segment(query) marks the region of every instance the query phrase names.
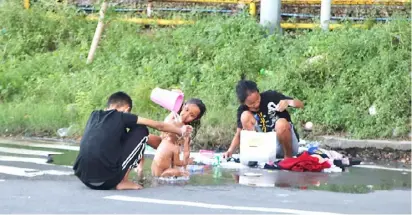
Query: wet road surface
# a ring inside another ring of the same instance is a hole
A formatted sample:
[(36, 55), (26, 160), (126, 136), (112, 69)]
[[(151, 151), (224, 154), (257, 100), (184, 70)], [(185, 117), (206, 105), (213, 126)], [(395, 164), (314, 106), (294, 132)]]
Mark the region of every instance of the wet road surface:
[(404, 214), (411, 214), (411, 172), (361, 168), (357, 167), (349, 168), (347, 172), (337, 173), (301, 173), (284, 171), (252, 169), (231, 170), (216, 168), (193, 174), (189, 181), (158, 181), (147, 177), (144, 190), (136, 191), (96, 191), (88, 189), (77, 180), (71, 173), (71, 167), (51, 165), (44, 163), (48, 159), (43, 155), (21, 155), (5, 150), (0, 153), (0, 213), (170, 213), (174, 214), (213, 213), (249, 213), (328, 214), (368, 213), (379, 214), (391, 213)]

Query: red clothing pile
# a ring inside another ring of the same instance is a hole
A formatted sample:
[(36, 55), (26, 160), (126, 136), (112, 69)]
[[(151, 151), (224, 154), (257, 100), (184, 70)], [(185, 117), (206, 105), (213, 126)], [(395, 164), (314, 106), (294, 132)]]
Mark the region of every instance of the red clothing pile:
[(310, 171), (311, 172), (319, 172), (323, 170), (323, 169), (330, 168), (331, 166), (329, 162), (325, 161), (321, 163), (319, 163), (319, 159), (316, 157), (311, 156), (306, 150), (305, 152), (298, 157), (296, 158), (286, 158), (283, 160), (279, 162), (278, 166), (282, 169), (300, 172)]

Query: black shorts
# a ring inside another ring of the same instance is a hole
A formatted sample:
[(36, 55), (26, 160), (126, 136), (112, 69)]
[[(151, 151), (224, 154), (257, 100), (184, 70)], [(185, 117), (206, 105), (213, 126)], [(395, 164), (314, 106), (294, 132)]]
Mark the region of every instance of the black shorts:
[(101, 190), (108, 190), (113, 189), (122, 181), (126, 174), (128, 170), (132, 167), (136, 167), (144, 155), (145, 148), (147, 143), (148, 139), (149, 132), (146, 126), (138, 125), (134, 127), (127, 132), (122, 139), (123, 153), (121, 159), (122, 163), (122, 167), (120, 171), (111, 179), (104, 181), (95, 183), (83, 182), (86, 186), (92, 189)]

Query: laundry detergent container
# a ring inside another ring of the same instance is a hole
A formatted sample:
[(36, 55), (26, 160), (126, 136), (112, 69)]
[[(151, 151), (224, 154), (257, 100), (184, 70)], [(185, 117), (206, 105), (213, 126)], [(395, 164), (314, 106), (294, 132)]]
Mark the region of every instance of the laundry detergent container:
[(249, 163), (254, 162), (261, 163), (274, 162), (276, 158), (277, 145), (276, 142), (276, 132), (266, 132), (268, 133), (251, 131), (242, 130), (240, 134), (240, 155), (239, 153), (240, 162), (244, 165), (249, 165)]

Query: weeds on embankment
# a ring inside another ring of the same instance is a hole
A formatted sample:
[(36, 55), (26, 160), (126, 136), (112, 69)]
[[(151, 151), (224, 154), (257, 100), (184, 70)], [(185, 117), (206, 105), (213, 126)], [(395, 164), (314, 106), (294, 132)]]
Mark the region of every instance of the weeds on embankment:
[[(353, 137), (364, 138), (389, 138), (406, 136), (410, 131), (411, 99), (411, 56), (410, 23), (406, 21), (394, 21), (384, 24), (378, 24), (367, 30), (349, 26), (326, 33), (320, 30), (304, 31), (294, 35), (270, 36), (251, 18), (243, 14), (229, 17), (215, 16), (200, 20), (193, 25), (155, 29), (150, 35), (139, 25), (112, 21), (106, 28), (92, 65), (86, 65), (86, 58), (97, 23), (85, 20), (72, 9), (62, 9), (56, 5), (51, 11), (36, 5), (30, 10), (24, 10), (12, 3), (4, 3), (0, 8), (0, 133), (55, 136), (58, 128), (72, 126), (72, 136), (80, 135), (90, 112), (96, 108), (103, 108), (108, 95), (115, 91), (122, 90), (128, 92), (134, 100), (133, 112), (139, 115), (161, 120), (167, 115), (166, 111), (150, 101), (149, 96), (153, 87), (180, 88), (185, 92), (186, 98), (199, 97), (207, 104), (208, 110), (197, 138), (197, 147), (210, 148), (228, 144), (235, 130), (237, 102), (233, 88), (242, 75), (258, 82), (260, 90), (274, 89), (305, 101), (305, 110), (291, 110), (295, 124), (307, 121), (313, 121), (317, 133), (343, 132)], [(375, 115), (368, 113), (372, 105), (377, 110)], [(270, 71), (261, 75), (261, 68)], [(112, 19), (109, 13), (107, 20)]]

